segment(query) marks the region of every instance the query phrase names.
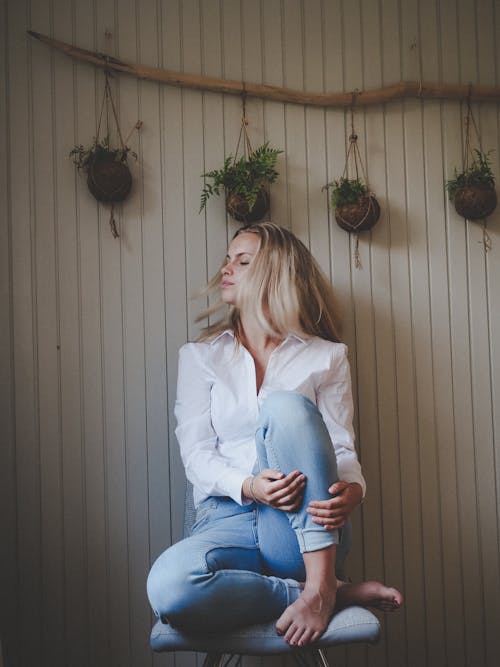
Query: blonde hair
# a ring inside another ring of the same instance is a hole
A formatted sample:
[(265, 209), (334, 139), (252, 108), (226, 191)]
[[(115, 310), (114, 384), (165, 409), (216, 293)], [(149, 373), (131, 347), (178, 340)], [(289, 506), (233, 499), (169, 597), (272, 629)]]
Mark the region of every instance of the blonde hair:
[[(259, 236), (259, 247), (249, 266), (239, 291), (240, 307), (253, 316), (266, 332), (274, 337), (283, 338), (290, 334), (317, 336), (335, 342), (339, 342), (337, 309), (332, 286), (306, 246), (290, 231), (271, 222), (260, 222), (239, 229), (233, 238), (243, 233), (253, 233)], [(225, 305), (220, 296), (220, 287), (223, 264), (206, 288), (206, 293), (213, 293), (219, 297), (214, 305), (200, 314), (196, 321), (203, 319), (226, 307), (226, 316), (204, 329), (199, 339), (203, 341), (211, 339), (226, 329), (232, 329), (238, 339), (241, 327), (239, 307)]]

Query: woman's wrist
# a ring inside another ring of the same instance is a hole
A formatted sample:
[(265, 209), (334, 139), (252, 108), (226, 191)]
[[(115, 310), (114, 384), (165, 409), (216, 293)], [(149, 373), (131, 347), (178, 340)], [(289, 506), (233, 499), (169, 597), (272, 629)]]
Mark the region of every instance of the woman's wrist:
[(256, 477), (252, 476), (245, 479), (243, 483), (243, 493), (245, 497), (252, 500), (257, 503), (259, 502), (255, 494), (254, 484), (255, 482), (255, 478)]

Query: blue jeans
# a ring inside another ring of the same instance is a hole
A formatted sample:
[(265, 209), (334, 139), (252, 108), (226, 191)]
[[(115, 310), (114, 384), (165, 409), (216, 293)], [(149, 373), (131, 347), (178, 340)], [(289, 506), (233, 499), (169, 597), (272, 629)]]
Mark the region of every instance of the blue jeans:
[(200, 504), (191, 536), (167, 549), (155, 562), (148, 578), (148, 596), (155, 614), (175, 627), (188, 632), (210, 632), (225, 631), (246, 625), (270, 621), (278, 617), (301, 593), (299, 582), (306, 578), (302, 554), (337, 544), (337, 571), (349, 548), (350, 530), (328, 531), (314, 523), (306, 510), (309, 500), (329, 499), (328, 487), (338, 479), (335, 453), (321, 414), (309, 399), (298, 393), (280, 391), (270, 395), (262, 405), (256, 431), (256, 443), (259, 468), (274, 468), (286, 474), (297, 469), (304, 473), (307, 479), (303, 502), (297, 511), (288, 513), (263, 505), (253, 503), (242, 506), (227, 497), (210, 497)]

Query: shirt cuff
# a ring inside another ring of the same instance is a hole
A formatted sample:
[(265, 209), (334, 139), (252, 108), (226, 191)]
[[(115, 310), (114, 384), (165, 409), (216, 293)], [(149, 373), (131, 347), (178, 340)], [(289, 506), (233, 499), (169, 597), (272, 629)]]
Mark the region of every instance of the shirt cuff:
[(339, 481), (343, 481), (349, 483), (356, 483), (360, 485), (362, 490), (362, 499), (364, 499), (366, 494), (366, 483), (364, 478), (357, 476), (353, 474), (341, 474), (339, 471)]
[(243, 496), (243, 482), (250, 476), (248, 473), (244, 473), (240, 471), (235, 470), (228, 473), (224, 480), (224, 484), (227, 494), (236, 502), (240, 505), (247, 505), (254, 501)]

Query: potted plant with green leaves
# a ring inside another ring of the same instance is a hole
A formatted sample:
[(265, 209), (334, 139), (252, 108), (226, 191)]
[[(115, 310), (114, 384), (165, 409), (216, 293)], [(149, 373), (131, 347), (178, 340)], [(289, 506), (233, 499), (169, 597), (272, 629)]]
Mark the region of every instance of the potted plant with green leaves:
[(127, 146), (113, 147), (110, 142), (109, 133), (102, 139), (95, 137), (91, 146), (75, 145), (70, 154), (76, 166), (87, 174), (87, 184), (90, 191), (99, 202), (116, 202), (123, 201), (131, 191), (132, 177), (127, 162), (129, 154), (137, 159), (137, 155)]
[(373, 227), (380, 217), (380, 207), (374, 194), (370, 192), (366, 184), (359, 178), (350, 179), (344, 176), (339, 179), (327, 184), (324, 189), (330, 190), (330, 199), (331, 205), (334, 210), (335, 219), (340, 227), (349, 232), (356, 232), (365, 231)]
[(495, 178), (491, 167), (490, 152), (485, 153), (478, 149), (474, 149), (472, 162), (464, 167), (460, 173), (455, 169), (453, 178), (447, 181), (445, 185), (449, 198), (453, 203), (458, 214), (467, 220), (483, 220), (495, 210), (497, 203), (497, 197), (495, 189)]
[(206, 173), (202, 175), (206, 180), (201, 194), (200, 213), (206, 206), (207, 202), (212, 195), (220, 195), (222, 190), (225, 192), (226, 210), (235, 220), (248, 224), (262, 219), (268, 212), (270, 203), (269, 186), (276, 181), (279, 174), (276, 169), (277, 158), (282, 151), (269, 146), (269, 141), (255, 150), (237, 159), (230, 155), (225, 159), (223, 167)]

